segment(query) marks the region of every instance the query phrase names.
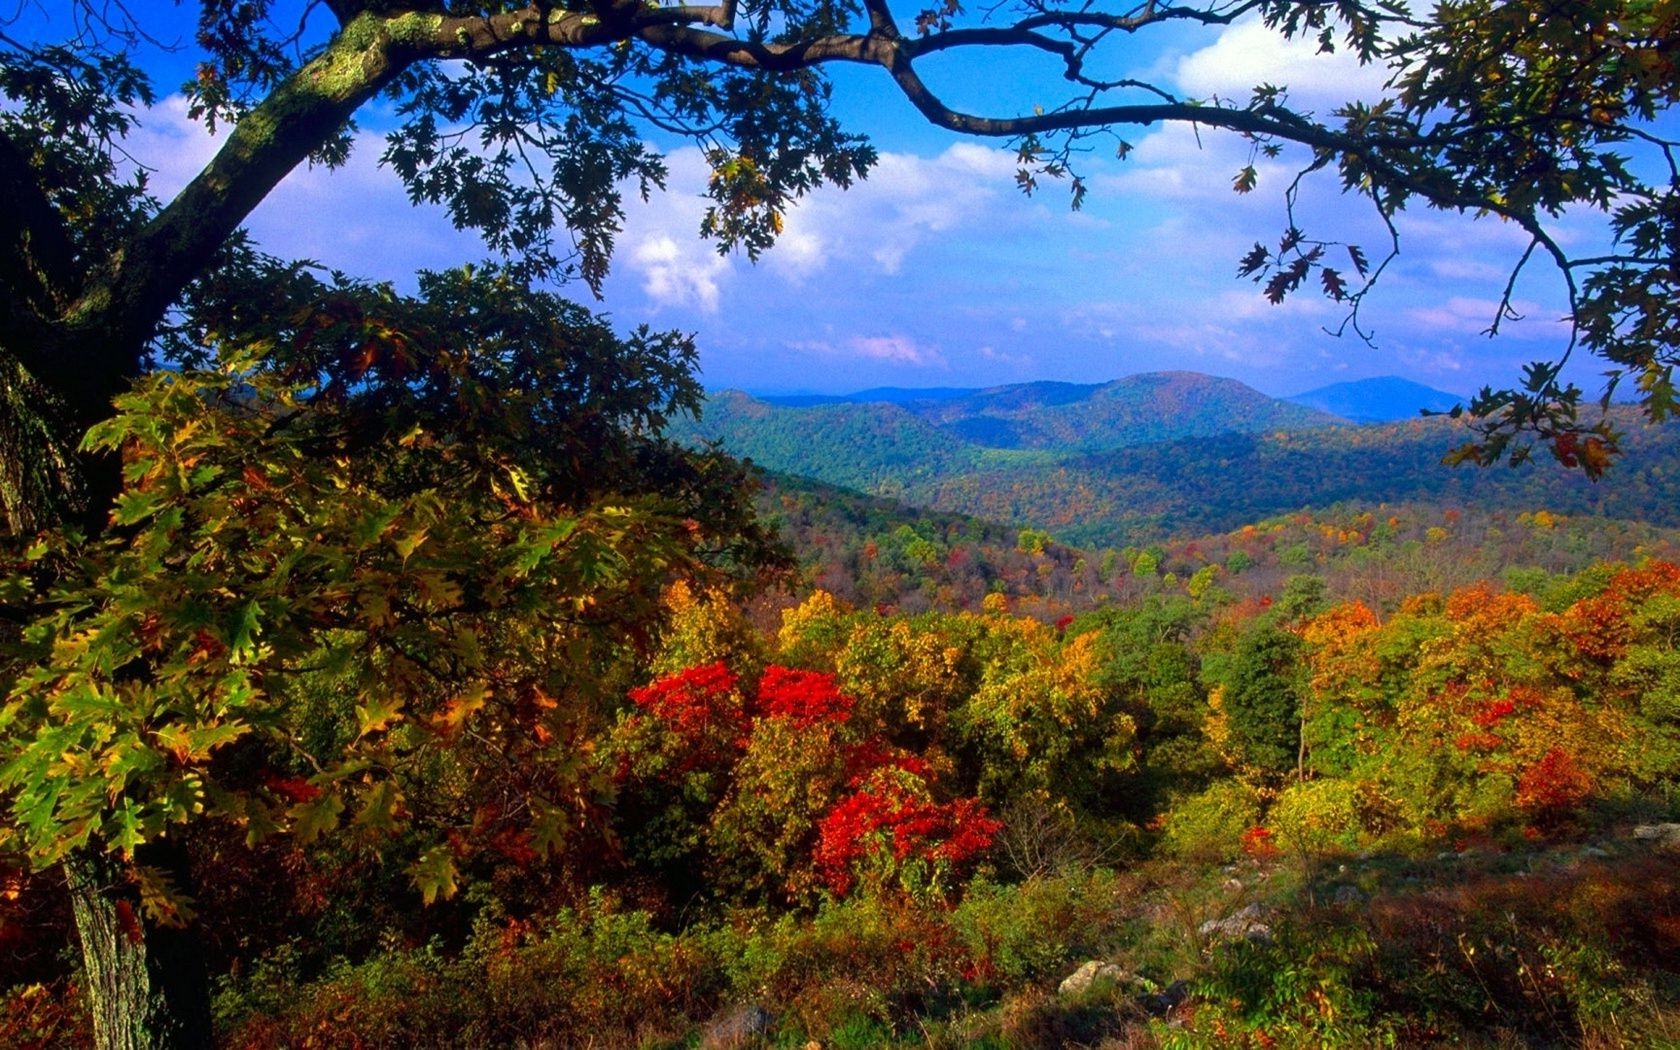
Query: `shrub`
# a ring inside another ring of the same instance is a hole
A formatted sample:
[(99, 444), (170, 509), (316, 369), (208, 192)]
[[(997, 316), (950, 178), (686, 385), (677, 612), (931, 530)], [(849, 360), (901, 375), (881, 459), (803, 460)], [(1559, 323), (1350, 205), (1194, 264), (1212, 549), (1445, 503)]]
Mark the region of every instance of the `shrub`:
[(1279, 847), (1287, 852), (1314, 856), (1354, 851), (1359, 847), (1362, 830), (1360, 819), (1361, 800), (1356, 785), (1341, 779), (1324, 779), (1289, 785), (1274, 801), (1267, 814), (1268, 825), (1275, 833)]
[(1164, 824), (1163, 849), (1173, 856), (1196, 861), (1218, 861), (1232, 858), (1240, 852), (1244, 833), (1261, 822), (1261, 806), (1259, 796), (1252, 788), (1233, 780), (1218, 783), (1181, 803), (1169, 811)]

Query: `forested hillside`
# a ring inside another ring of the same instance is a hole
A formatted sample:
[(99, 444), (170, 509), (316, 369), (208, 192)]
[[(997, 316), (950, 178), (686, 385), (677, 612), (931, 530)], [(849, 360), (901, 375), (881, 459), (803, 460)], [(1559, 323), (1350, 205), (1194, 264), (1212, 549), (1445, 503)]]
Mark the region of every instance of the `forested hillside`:
[[(1680, 887), (1672, 863), (1680, 782), (1679, 567), (1645, 561), (1523, 577), (1521, 590), (1484, 582), (1366, 602), (1333, 599), (1315, 574), (1298, 574), (1264, 602), (1160, 592), (1051, 625), (1012, 613), (999, 595), (978, 612), (885, 615), (810, 593), (768, 630), (755, 630), (723, 596), (677, 587), (667, 597), (672, 621), (645, 673), (579, 758), (593, 807), (569, 828), (568, 861), (531, 880), (532, 844), (482, 813), (483, 829), (452, 846), (453, 876), (472, 891), (399, 919), (363, 853), (220, 848), (239, 873), (206, 889), (212, 916), (270, 915), (238, 934), (251, 968), (224, 981), (215, 1008), (238, 1046), (488, 1044), (586, 1029), (603, 1045), (716, 1043), (744, 1030), (747, 1044), (1059, 1047), (1113, 1038), (1134, 1046), (1662, 1046), (1678, 1030)], [(61, 985), (14, 994), (6, 1024), (69, 1045), (81, 1038)], [(46, 885), (18, 881), (2, 906), (51, 941)], [(32, 938), (11, 963), (51, 971)]]
[(1097, 385), (1039, 382), (978, 391), (966, 397), (904, 403), (906, 408), (957, 437), (986, 448), (1056, 451), (1097, 451), (1183, 438), (1324, 426), (1343, 421), (1330, 413), (1269, 397), (1233, 380), (1180, 371), (1136, 375)]
[(1237, 382), (1183, 371), (1133, 376), (1103, 384), (1040, 382), (970, 391), (939, 389), (920, 399), (906, 389), (842, 398), (781, 398), (764, 400), (733, 390), (710, 395), (698, 420), (677, 421), (672, 434), (695, 443), (718, 441), (727, 450), (777, 472), (803, 475), (874, 494), (910, 494), (920, 485), (973, 470), (1029, 470), (1053, 460), (1052, 454), (1110, 450), (1175, 439), (1333, 425), (1344, 421), (1327, 413), (1266, 396)]
[(1043, 530), (1011, 528), (960, 514), (924, 511), (892, 500), (865, 496), (796, 478), (772, 477), (757, 504), (764, 521), (792, 547), (800, 568), (794, 588), (765, 597), (766, 608), (777, 609), (809, 587), (821, 588), (858, 607), (903, 613), (934, 609), (979, 611), (988, 595), (999, 595), (1018, 611), (1050, 622), (1068, 614), (1170, 594), (1234, 603), (1260, 602), (1281, 594), (1289, 578), (1310, 573), (1335, 599), (1361, 600), (1383, 609), (1410, 594), (1454, 589), (1482, 580), (1499, 580), (1519, 589), (1538, 576), (1582, 571), (1597, 563), (1655, 557), (1680, 561), (1680, 529), (1640, 521), (1538, 511), (1506, 511), (1448, 504), (1339, 504), (1316, 512), (1294, 511), (1221, 532), (1120, 547), (1080, 548), (1060, 543)]
[[(1183, 438), (1113, 448), (1101, 452), (1000, 450), (962, 441), (895, 404), (829, 405), (806, 409), (772, 408), (737, 393), (711, 397), (700, 430), (720, 436), (725, 448), (775, 472), (801, 475), (939, 511), (953, 511), (1012, 526), (1043, 529), (1075, 547), (1119, 547), (1217, 531), (1304, 507), (1327, 507), (1337, 503), (1426, 503), (1517, 512), (1537, 509), (1680, 526), (1680, 502), (1670, 497), (1680, 473), (1680, 436), (1625, 407), (1611, 411), (1624, 438), (1616, 483), (1599, 485), (1545, 457), (1520, 466), (1486, 470), (1444, 468), (1442, 458), (1469, 437), (1461, 422), (1441, 417), (1358, 427), (1345, 425)], [(1023, 413), (1047, 434), (1056, 418), (1029, 386), (1012, 395), (1031, 401)], [(929, 413), (964, 401), (955, 399), (930, 405)], [(1215, 413), (1195, 424), (1212, 430)]]

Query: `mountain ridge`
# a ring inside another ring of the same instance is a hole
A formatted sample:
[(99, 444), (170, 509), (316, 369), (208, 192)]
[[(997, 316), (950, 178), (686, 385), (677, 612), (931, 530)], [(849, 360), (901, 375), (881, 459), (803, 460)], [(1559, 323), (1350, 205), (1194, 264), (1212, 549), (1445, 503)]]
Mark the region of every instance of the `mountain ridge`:
[(1383, 376), (1326, 385), (1284, 399), (1290, 402), (1332, 413), (1356, 423), (1394, 422), (1417, 418), (1424, 412), (1446, 412), (1469, 399), (1397, 376)]

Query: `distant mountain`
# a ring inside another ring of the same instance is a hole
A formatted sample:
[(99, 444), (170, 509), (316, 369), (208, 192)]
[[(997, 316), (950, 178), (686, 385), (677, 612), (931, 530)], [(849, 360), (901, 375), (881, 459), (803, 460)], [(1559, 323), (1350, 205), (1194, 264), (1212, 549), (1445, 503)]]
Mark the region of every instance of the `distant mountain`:
[(1272, 398), (1234, 380), (1181, 371), (1140, 374), (1096, 385), (1041, 382), (986, 389), (961, 397), (905, 403), (905, 408), (963, 440), (991, 449), (1026, 449), (1057, 452), (1095, 452), (1182, 438), (1318, 427), (1346, 422), (1330, 413)]
[(909, 484), (977, 469), (986, 451), (941, 430), (900, 405), (886, 402), (843, 402), (794, 407), (772, 404), (736, 390), (709, 394), (700, 420), (679, 420), (671, 426), (671, 435), (681, 441), (718, 441), (733, 455), (748, 458), (771, 471), (807, 477), (874, 495), (896, 496)]
[(980, 389), (949, 388), (915, 389), (886, 387), (845, 395), (793, 395), (756, 398), (733, 390), (711, 395), (702, 423), (684, 436), (720, 439), (733, 451), (781, 471), (806, 474), (832, 483), (855, 486), (885, 463), (903, 463), (905, 449), (889, 446), (888, 436), (955, 463), (972, 462), (986, 451), (1097, 452), (1180, 438), (1307, 428), (1345, 422), (1329, 413), (1269, 397), (1235, 380), (1179, 371), (1138, 375), (1096, 385), (1045, 381)]
[[(1671, 496), (1680, 472), (1680, 427), (1647, 424), (1633, 408), (1612, 409), (1627, 448), (1608, 479), (1597, 485), (1558, 467), (1543, 452), (1523, 468), (1446, 468), (1441, 456), (1470, 436), (1459, 420), (1414, 418), (1382, 424), (1324, 426), (1328, 414), (1302, 406), (1273, 407), (1269, 400), (1238, 383), (1181, 373), (1165, 373), (1093, 386), (1032, 384), (978, 391), (944, 401), (845, 403), (798, 408), (773, 405), (734, 391), (710, 396), (702, 423), (686, 422), (672, 430), (680, 440), (713, 440), (773, 471), (799, 475), (924, 508), (972, 515), (1014, 528), (1044, 528), (1066, 543), (1097, 548), (1155, 542), (1177, 535), (1215, 532), (1303, 507), (1404, 502), (1515, 511), (1540, 509), (1680, 526), (1680, 505)], [(1316, 425), (1288, 426), (1290, 415)]]
[(1445, 412), (1464, 402), (1465, 398), (1395, 376), (1387, 376), (1334, 384), (1302, 393), (1286, 399), (1296, 404), (1320, 410), (1360, 423), (1390, 422), (1417, 418), (1422, 410)]
[(1680, 504), (1673, 501), (1672, 486), (1680, 474), (1680, 426), (1646, 423), (1635, 408), (1611, 410), (1625, 450), (1604, 482), (1595, 484), (1576, 471), (1563, 470), (1543, 452), (1523, 467), (1453, 468), (1442, 465), (1442, 455), (1471, 436), (1461, 422), (1440, 418), (1372, 425), (1190, 438), (1088, 454), (1066, 454), (1030, 468), (1005, 462), (908, 486), (901, 494), (906, 502), (1049, 531), (1066, 543), (1095, 548), (1156, 542), (1169, 537), (1218, 531), (1303, 507), (1400, 502), (1516, 511), (1543, 509), (1680, 527)]

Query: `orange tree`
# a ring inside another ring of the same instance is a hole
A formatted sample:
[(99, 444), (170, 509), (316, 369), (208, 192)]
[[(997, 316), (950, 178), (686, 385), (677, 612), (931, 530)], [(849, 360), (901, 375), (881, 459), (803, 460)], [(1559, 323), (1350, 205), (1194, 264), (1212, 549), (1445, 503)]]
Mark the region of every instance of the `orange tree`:
[(252, 281), (197, 303), (190, 334), (209, 350), (195, 367), (156, 372), (117, 400), (117, 415), (91, 430), (88, 445), (122, 456), (124, 481), (105, 534), (46, 533), (0, 576), (12, 628), (0, 642), (6, 846), (39, 869), (61, 864), (68, 875), (98, 1040), (106, 1046), (205, 1042), (208, 1002), (189, 951), (193, 901), (182, 845), (209, 824), (237, 828), (252, 843), (282, 832), (307, 845), (332, 841), (406, 867), (419, 900), (451, 895), (491, 844), (550, 861), (594, 806), (585, 748), (656, 623), (662, 588), (673, 578), (715, 578), (773, 562), (772, 550), (750, 518), (751, 484), (732, 462), (679, 449), (659, 437), (666, 417), (699, 397), (688, 340), (644, 331), (622, 340), (589, 313), (492, 270), (422, 275), (420, 300), (253, 261)]

